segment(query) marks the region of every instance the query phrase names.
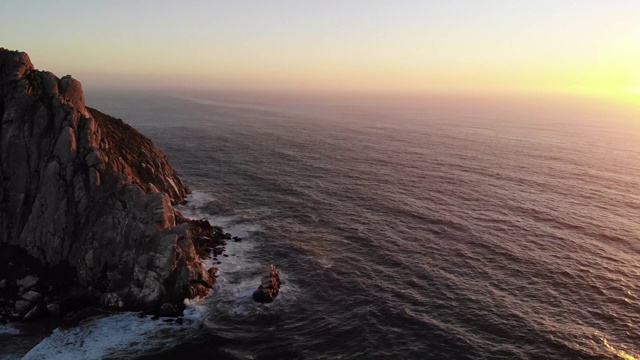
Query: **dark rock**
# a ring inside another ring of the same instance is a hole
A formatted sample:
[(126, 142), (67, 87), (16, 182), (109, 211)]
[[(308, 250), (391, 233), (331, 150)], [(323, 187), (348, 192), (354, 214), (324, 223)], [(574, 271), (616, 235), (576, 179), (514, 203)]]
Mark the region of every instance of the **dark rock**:
[(101, 305), (108, 308), (113, 308), (120, 309), (124, 307), (124, 303), (120, 298), (117, 293), (110, 292), (112, 293), (106, 293), (102, 295), (101, 300)]
[(207, 219), (201, 219), (197, 220), (193, 220), (191, 221), (205, 231), (210, 232), (211, 232), (215, 229), (214, 228)]
[(15, 302), (15, 310), (20, 314), (28, 312), (31, 308), (32, 307), (32, 303), (28, 301), (23, 300), (19, 300)]
[(158, 315), (164, 317), (173, 317), (177, 316), (181, 313), (180, 312), (176, 306), (172, 304), (168, 303), (164, 303), (159, 309), (158, 311)]
[(224, 235), (224, 239), (229, 240), (233, 237), (232, 236), (230, 233), (225, 233)]
[(38, 277), (30, 275), (29, 275), (24, 278), (20, 280), (17, 280), (16, 283), (17, 285), (25, 290), (27, 290), (34, 286), (38, 283), (39, 279)]
[(43, 296), (39, 293), (34, 291), (29, 291), (23, 295), (22, 296), (23, 299), (32, 303), (38, 302), (42, 297)]
[(278, 293), (280, 288), (280, 284), (279, 273), (275, 266), (272, 264), (267, 266), (263, 269), (262, 274), (261, 284), (256, 291), (252, 294), (253, 299), (257, 302), (264, 303), (270, 303), (274, 300)]
[(184, 319), (182, 317), (178, 317), (180, 318), (175, 319), (175, 322), (180, 325), (183, 325)]
[(234, 236), (233, 239), (235, 242), (238, 242), (242, 240), (243, 239), (237, 236)]
[(48, 314), (53, 317), (57, 317), (61, 315), (61, 309), (59, 304), (58, 304), (52, 303), (54, 304), (48, 304), (46, 307)]

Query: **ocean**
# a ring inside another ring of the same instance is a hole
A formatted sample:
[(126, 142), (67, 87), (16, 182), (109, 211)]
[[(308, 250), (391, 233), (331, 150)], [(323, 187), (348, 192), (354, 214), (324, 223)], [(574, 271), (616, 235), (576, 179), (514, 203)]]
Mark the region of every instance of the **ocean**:
[[(179, 93), (169, 94), (87, 92), (87, 104), (124, 120), (150, 138), (166, 155), (193, 193), (180, 210), (188, 216), (207, 218), (244, 240), (229, 243), (217, 287), (207, 299), (190, 302), (182, 325), (125, 313), (81, 324), (77, 327), (32, 335), (27, 328), (0, 326), (0, 337), (27, 344), (5, 355), (30, 359), (112, 358), (325, 359), (638, 359), (640, 348), (640, 128), (621, 114), (612, 114), (590, 105), (565, 107), (543, 102), (432, 98), (417, 99), (285, 97), (218, 93)], [(251, 295), (259, 283), (261, 266), (273, 263), (279, 268), (284, 283), (275, 303), (263, 305), (252, 302)]]

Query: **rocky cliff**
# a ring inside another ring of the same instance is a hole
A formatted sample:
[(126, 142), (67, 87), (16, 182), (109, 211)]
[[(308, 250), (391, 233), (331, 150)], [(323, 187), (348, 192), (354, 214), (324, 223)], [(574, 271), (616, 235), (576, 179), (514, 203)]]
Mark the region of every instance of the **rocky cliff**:
[(182, 298), (206, 295), (214, 280), (204, 268), (198, 253), (222, 236), (219, 228), (212, 227), (205, 221), (192, 221), (184, 218), (173, 206), (184, 201), (189, 191), (169, 164), (167, 158), (144, 136), (123, 122), (86, 106), (81, 84), (69, 75), (59, 78), (49, 72), (36, 70), (26, 53), (0, 49), (0, 204), (0, 247), (21, 249), (47, 267), (67, 265), (75, 272), (78, 283), (101, 296), (104, 303), (129, 309), (154, 309), (167, 302), (180, 303)]

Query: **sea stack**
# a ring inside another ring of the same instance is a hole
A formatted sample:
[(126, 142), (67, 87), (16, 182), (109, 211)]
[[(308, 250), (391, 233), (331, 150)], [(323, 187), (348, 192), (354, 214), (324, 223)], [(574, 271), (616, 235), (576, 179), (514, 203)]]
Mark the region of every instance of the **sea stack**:
[[(81, 287), (89, 298), (102, 299), (104, 305), (125, 309), (156, 310), (166, 303), (181, 304), (185, 297), (205, 296), (215, 281), (204, 268), (198, 253), (205, 247), (214, 246), (220, 231), (206, 222), (186, 219), (173, 206), (184, 201), (189, 192), (163, 154), (150, 140), (122, 121), (86, 106), (81, 83), (69, 75), (59, 78), (49, 72), (36, 70), (26, 53), (0, 48), (0, 205), (0, 253), (14, 254), (10, 269), (18, 269), (23, 272), (39, 267), (44, 274), (26, 274), (49, 278), (49, 284), (41, 280), (33, 289), (51, 302), (65, 300), (53, 289), (57, 280), (73, 288)], [(60, 311), (56, 304), (44, 304), (39, 309), (50, 307)], [(10, 280), (5, 281), (18, 291), (20, 287)], [(56, 270), (67, 279), (56, 279)], [(22, 313), (30, 310), (20, 303)], [(24, 264), (33, 264), (26, 271)], [(12, 291), (8, 285), (2, 291)], [(35, 307), (39, 301), (29, 302)], [(0, 272), (0, 279), (7, 277)]]
[(261, 276), (261, 283), (258, 288), (254, 292), (252, 297), (256, 302), (263, 303), (269, 303), (273, 302), (279, 291), (281, 283), (279, 277), (279, 273), (275, 266), (276, 265), (271, 264), (263, 268)]

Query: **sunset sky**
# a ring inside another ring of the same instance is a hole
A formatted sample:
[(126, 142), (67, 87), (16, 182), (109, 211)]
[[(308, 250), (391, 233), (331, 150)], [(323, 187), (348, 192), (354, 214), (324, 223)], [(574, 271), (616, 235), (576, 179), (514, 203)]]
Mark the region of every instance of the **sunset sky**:
[(62, 75), (69, 73), (93, 87), (184, 87), (226, 89), (251, 89), (425, 92), (434, 93), (550, 93), (586, 94), (640, 103), (640, 0), (579, 1), (538, 0), (534, 1), (464, 0), (440, 1), (261, 1), (115, 1), (8, 1), (2, 0), (0, 16), (0, 46), (28, 52), (37, 67)]

